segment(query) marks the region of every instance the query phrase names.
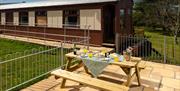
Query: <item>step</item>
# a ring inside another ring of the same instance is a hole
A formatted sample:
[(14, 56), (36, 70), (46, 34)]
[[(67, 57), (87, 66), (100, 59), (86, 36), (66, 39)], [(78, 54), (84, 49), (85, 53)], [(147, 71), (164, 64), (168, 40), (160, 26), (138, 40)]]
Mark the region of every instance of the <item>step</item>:
[(111, 47), (115, 47), (115, 44), (109, 43), (102, 43), (103, 46)]

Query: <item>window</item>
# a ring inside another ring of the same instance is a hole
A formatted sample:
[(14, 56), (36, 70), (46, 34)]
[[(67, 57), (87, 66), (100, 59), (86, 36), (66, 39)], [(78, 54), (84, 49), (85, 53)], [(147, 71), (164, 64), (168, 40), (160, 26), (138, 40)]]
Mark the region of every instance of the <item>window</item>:
[(128, 15), (131, 15), (132, 14), (132, 10), (130, 9), (128, 9)]
[(124, 30), (125, 26), (126, 28), (125, 21), (125, 17), (126, 19), (125, 14), (125, 9), (120, 9), (120, 24), (121, 30)]
[(19, 24), (22, 25), (28, 25), (28, 12), (19, 12)]
[(47, 12), (45, 11), (38, 11), (36, 12), (35, 13), (35, 25), (38, 26), (47, 26)]
[(13, 12), (6, 12), (5, 17), (6, 17), (5, 21), (6, 19), (6, 25), (13, 25)]
[(65, 26), (72, 27), (79, 27), (76, 25), (79, 25), (79, 17), (80, 13), (79, 10), (64, 10), (63, 14), (64, 14), (63, 20), (63, 24), (65, 24)]

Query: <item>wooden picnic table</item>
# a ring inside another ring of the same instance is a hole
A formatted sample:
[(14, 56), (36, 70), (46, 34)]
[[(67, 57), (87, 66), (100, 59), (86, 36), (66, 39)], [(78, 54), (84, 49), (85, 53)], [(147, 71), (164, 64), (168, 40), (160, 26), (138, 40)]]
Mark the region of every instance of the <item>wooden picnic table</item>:
[[(140, 70), (144, 68), (145, 67), (144, 63), (141, 63), (141, 58), (133, 57), (130, 59), (133, 61), (118, 62), (110, 62), (111, 65), (116, 65), (120, 67), (125, 72), (127, 76), (127, 81), (124, 83), (123, 84), (127, 86), (129, 86), (136, 75), (139, 87), (141, 85), (140, 76)], [(70, 67), (71, 65), (72, 60), (75, 59), (81, 60), (80, 56), (78, 55), (74, 55), (74, 53), (72, 52), (70, 53), (69, 53), (65, 55), (67, 59), (67, 63), (65, 69), (66, 70), (67, 70), (74, 69)], [(88, 70), (88, 69), (84, 64), (83, 66), (84, 68), (86, 73), (90, 74), (92, 77), (92, 75)], [(83, 64), (82, 62), (78, 65), (82, 65)], [(65, 80), (63, 80), (63, 83), (65, 83)], [(134, 68), (135, 70), (133, 73)], [(62, 85), (63, 87), (63, 84)]]

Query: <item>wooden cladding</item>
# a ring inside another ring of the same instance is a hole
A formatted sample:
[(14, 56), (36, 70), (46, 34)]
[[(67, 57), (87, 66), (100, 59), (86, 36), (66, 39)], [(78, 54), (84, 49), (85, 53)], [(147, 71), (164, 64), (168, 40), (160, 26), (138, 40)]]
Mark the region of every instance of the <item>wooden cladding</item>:
[(49, 11), (47, 12), (48, 24), (47, 23), (48, 27), (61, 28), (62, 28), (63, 24), (62, 25), (63, 20), (62, 22), (63, 18), (63, 16), (62, 11)]
[(90, 30), (101, 30), (101, 9), (88, 9), (86, 10), (80, 10), (80, 28), (83, 29), (87, 29), (86, 25), (89, 25), (90, 26)]
[(17, 12), (13, 12), (13, 25), (19, 25), (19, 13)]
[(37, 16), (36, 19), (36, 26), (46, 26), (47, 24), (47, 17), (43, 16)]
[(1, 13), (1, 24), (4, 25), (6, 21), (6, 17), (5, 16), (6, 14), (5, 13)]
[(35, 26), (35, 12), (34, 11), (30, 11), (28, 14), (29, 18), (28, 20), (29, 22), (29, 26)]

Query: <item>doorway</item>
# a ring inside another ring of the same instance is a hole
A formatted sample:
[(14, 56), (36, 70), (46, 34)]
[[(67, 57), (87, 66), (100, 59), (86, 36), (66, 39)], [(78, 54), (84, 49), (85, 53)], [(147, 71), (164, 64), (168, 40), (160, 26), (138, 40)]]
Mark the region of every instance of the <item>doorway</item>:
[(115, 42), (115, 6), (113, 5), (105, 5), (103, 8), (103, 12), (104, 18), (103, 16), (104, 20), (104, 26), (103, 39), (103, 43), (108, 44), (114, 44)]

